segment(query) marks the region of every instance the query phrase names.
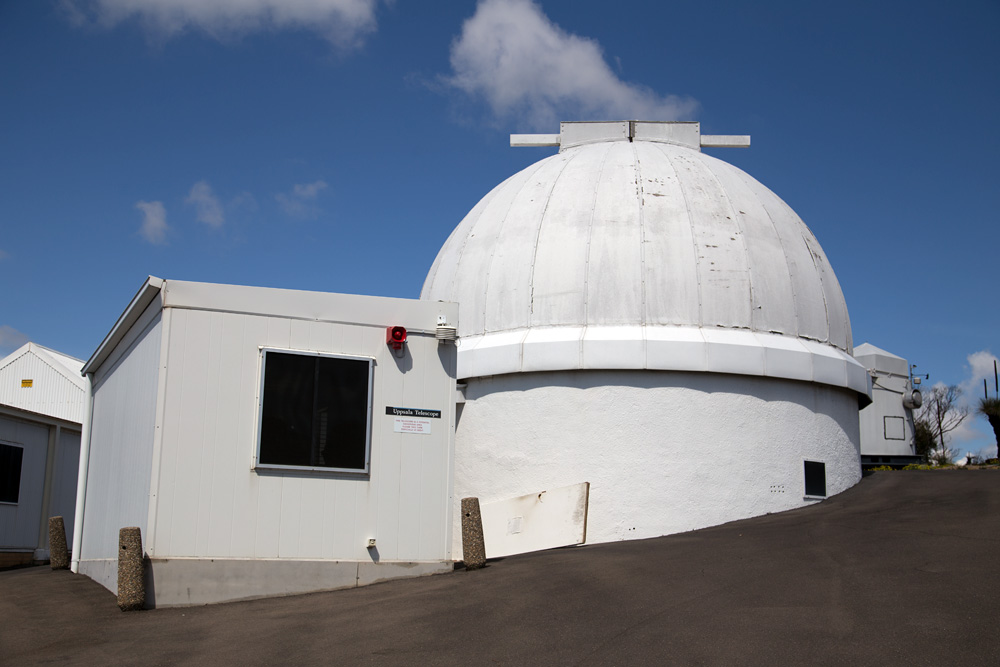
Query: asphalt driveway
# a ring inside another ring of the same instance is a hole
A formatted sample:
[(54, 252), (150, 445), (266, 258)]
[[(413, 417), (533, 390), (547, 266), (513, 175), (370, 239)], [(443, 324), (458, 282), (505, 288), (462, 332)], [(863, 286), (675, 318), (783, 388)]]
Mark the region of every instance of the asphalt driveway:
[(112, 594), (85, 577), (41, 567), (0, 572), (0, 664), (141, 664), (403, 664), (434, 665), (477, 664), (974, 665), (1000, 665), (1000, 471), (878, 472), (847, 492), (812, 507), (664, 538), (557, 550), (492, 561), (487, 569), (384, 583), (360, 589), (207, 606), (121, 613)]

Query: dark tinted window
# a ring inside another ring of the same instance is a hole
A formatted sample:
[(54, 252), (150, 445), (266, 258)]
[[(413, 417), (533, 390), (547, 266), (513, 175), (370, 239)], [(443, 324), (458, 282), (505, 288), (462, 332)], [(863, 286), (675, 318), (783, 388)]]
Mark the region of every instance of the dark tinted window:
[(19, 499), (19, 492), (23, 454), (23, 447), (0, 444), (0, 502), (17, 503)]
[(821, 462), (805, 461), (804, 464), (805, 486), (805, 495), (826, 497), (825, 463)]
[(365, 471), (367, 467), (371, 361), (366, 359), (328, 357), (277, 352), (265, 350), (261, 414), (259, 464)]

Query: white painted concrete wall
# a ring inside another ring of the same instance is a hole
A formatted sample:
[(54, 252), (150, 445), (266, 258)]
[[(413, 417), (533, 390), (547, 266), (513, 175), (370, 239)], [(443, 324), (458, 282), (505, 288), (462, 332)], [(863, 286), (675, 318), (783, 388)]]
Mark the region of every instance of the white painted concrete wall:
[[(169, 307), (170, 319), (158, 484), (147, 549), (152, 557), (338, 559), (371, 561), (367, 538), (376, 537), (379, 561), (429, 561), (450, 559), (450, 434), (454, 421), (455, 346), (441, 346), (432, 334), (413, 334), (417, 322), (391, 322), (411, 328), (406, 357), (398, 360), (385, 343), (385, 325), (352, 324)], [(375, 357), (371, 474), (310, 473), (291, 471), (253, 471), (250, 466), (256, 443), (256, 415), (260, 346)], [(441, 410), (441, 420), (433, 419), (431, 435), (393, 432), (393, 417), (385, 415), (385, 406)], [(437, 306), (413, 301), (433, 326)], [(370, 297), (375, 314), (380, 302)]]
[[(587, 532), (587, 543), (644, 538), (686, 531), (810, 504), (804, 497), (803, 460), (825, 461), (829, 496), (845, 490), (860, 480), (858, 405), (856, 392), (809, 383), (723, 374), (607, 370), (518, 374), (469, 379), (456, 433), (455, 499), (477, 495), (482, 503), (585, 481), (591, 482)], [(455, 554), (461, 554), (460, 531), (455, 530)]]
[(157, 301), (147, 308), (139, 322), (117, 347), (107, 363), (97, 370), (93, 383), (93, 419), (80, 570), (114, 592), (117, 588), (116, 569), (119, 531), (122, 527), (138, 526), (146, 539), (152, 461), (163, 323)]
[(48, 426), (0, 415), (0, 443), (19, 446), (23, 448), (19, 498), (18, 503), (0, 503), (0, 550), (19, 551), (33, 551), (37, 547), (43, 500), (43, 492), (48, 441)]

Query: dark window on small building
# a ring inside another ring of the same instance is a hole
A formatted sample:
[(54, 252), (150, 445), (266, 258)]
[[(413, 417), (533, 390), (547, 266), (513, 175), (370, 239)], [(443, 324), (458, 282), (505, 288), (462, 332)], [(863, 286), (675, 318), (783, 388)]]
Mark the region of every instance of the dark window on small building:
[(827, 495), (826, 488), (825, 463), (812, 461), (804, 461), (805, 495), (810, 496), (824, 497)]
[(0, 444), (0, 502), (11, 503), (18, 503), (23, 455), (23, 448), (15, 445)]
[(336, 356), (269, 350), (263, 352), (258, 452), (256, 464), (261, 467), (287, 467), (356, 472), (368, 471), (373, 361), (368, 358)]

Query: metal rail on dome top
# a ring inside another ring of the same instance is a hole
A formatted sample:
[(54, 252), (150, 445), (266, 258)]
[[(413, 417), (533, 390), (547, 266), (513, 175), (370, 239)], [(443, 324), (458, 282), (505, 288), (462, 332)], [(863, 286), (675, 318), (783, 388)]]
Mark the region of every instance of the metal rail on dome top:
[(561, 122), (559, 134), (510, 134), (510, 146), (515, 147), (558, 147), (562, 150), (573, 146), (604, 141), (650, 141), (680, 145), (698, 150), (703, 147), (716, 148), (744, 148), (750, 146), (750, 135), (701, 135), (699, 122), (679, 121), (617, 121), (611, 122), (599, 121), (595, 122)]

